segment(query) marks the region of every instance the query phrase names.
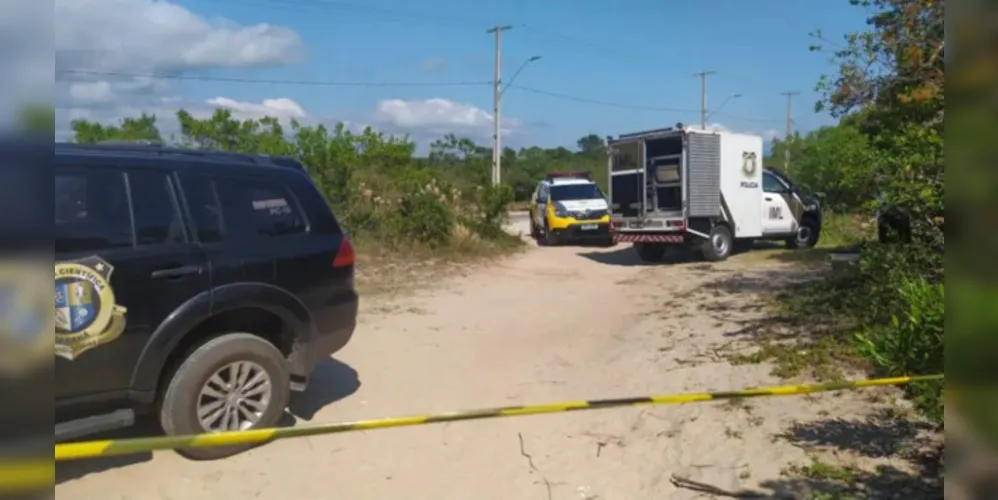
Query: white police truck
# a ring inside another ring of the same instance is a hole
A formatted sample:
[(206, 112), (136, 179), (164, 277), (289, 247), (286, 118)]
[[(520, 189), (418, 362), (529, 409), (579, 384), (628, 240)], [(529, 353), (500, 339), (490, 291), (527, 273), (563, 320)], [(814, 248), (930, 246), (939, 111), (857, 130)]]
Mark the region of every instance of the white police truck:
[(763, 167), (763, 138), (753, 135), (692, 129), (680, 126), (660, 129), (608, 137), (611, 223), (615, 242), (631, 242), (643, 261), (661, 261), (670, 246), (679, 246), (700, 251), (707, 260), (724, 260), (738, 247), (747, 247), (755, 240), (782, 240), (791, 248), (812, 247), (817, 243), (821, 229), (821, 209), (816, 199), (795, 185), (787, 176), (775, 169)]

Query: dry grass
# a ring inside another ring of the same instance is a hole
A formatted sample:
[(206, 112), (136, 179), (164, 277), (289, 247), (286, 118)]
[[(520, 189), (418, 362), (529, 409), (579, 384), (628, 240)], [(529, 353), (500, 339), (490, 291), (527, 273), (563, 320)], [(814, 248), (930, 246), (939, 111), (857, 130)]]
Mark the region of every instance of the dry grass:
[(455, 229), (452, 240), (448, 246), (437, 248), (431, 248), (415, 245), (404, 248), (391, 248), (378, 241), (359, 239), (354, 242), (357, 254), (356, 276), (358, 292), (364, 295), (393, 294), (435, 284), (443, 278), (460, 274), (474, 264), (500, 258), (517, 253), (524, 248), (522, 240), (511, 235), (493, 240), (485, 240), (459, 224)]

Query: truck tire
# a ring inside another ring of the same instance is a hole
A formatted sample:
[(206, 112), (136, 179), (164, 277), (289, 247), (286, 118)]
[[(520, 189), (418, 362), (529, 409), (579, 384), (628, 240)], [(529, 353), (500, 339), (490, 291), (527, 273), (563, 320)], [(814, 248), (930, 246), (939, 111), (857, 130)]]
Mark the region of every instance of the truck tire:
[[(208, 433), (226, 430), (273, 427), (277, 425), (289, 403), (290, 393), (290, 379), (284, 356), (273, 344), (258, 336), (246, 333), (230, 333), (212, 338), (198, 347), (186, 357), (173, 374), (161, 399), (159, 413), (160, 424), (167, 435), (184, 435)], [(179, 454), (194, 460), (209, 460), (222, 458), (247, 450), (255, 445), (235, 445), (223, 447), (177, 449)]]
[(732, 234), (729, 228), (724, 225), (718, 224), (712, 228), (708, 239), (705, 240), (702, 245), (702, 252), (706, 260), (711, 261), (723, 261), (731, 254), (734, 242)]
[(533, 217), (531, 217), (529, 225), (530, 229), (530, 236), (535, 239), (539, 238), (540, 234), (540, 232), (537, 227), (536, 223), (534, 222)]
[(794, 236), (786, 240), (786, 247), (792, 249), (805, 248), (812, 248), (817, 244), (819, 236), (819, 231), (816, 224), (812, 221), (808, 220), (803, 220)]
[(661, 243), (634, 243), (634, 248), (640, 260), (644, 262), (662, 262), (664, 258), (666, 250), (666, 245)]

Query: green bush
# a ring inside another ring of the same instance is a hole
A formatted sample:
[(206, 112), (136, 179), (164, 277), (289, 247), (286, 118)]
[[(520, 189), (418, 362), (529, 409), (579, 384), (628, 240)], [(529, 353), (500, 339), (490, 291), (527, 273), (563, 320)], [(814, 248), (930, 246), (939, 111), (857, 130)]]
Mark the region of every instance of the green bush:
[(508, 218), (507, 206), (514, 200), (514, 191), (510, 186), (501, 185), (497, 186), (479, 186), (474, 191), (469, 209), (461, 216), (461, 222), (476, 234), (483, 238), (494, 239), (504, 235), (504, 226)]
[(445, 196), (441, 194), (439, 188), (434, 182), (413, 192), (406, 194), (401, 198), (400, 209), (395, 215), (399, 234), (403, 239), (417, 242), (431, 248), (437, 248), (445, 246), (450, 243), (453, 230), (456, 220), (453, 212)]
[[(898, 310), (886, 325), (870, 327), (866, 332), (857, 336), (860, 343), (860, 353), (872, 361), (884, 375), (897, 376), (943, 373), (945, 299), (944, 284), (932, 284), (924, 278), (917, 277), (903, 280), (897, 287), (896, 297), (892, 297)], [(918, 408), (926, 415), (937, 422), (942, 422), (942, 381), (931, 381), (912, 385), (909, 389)]]

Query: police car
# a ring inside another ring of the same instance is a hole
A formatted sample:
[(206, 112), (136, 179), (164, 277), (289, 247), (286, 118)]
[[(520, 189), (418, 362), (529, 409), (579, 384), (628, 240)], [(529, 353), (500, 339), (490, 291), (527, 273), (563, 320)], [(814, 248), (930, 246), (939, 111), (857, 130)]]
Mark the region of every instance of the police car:
[(547, 245), (554, 245), (571, 241), (594, 241), (609, 245), (614, 244), (610, 228), (609, 206), (603, 192), (591, 178), (587, 171), (549, 173), (537, 184), (530, 207), (530, 227), (532, 236)]

